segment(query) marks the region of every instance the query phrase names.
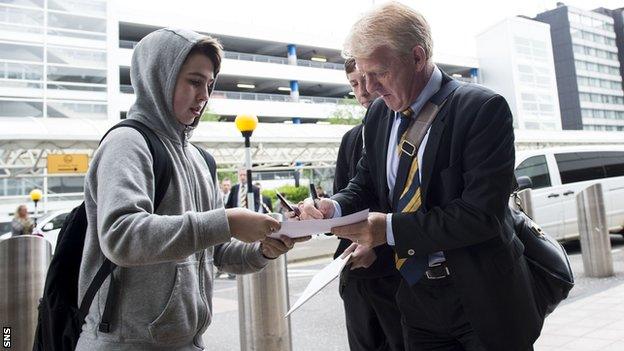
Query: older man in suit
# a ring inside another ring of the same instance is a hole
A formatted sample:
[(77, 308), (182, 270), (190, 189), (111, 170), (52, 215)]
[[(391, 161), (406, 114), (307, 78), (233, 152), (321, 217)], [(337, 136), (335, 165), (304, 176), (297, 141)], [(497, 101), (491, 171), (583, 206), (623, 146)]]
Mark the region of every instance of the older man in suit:
[[(396, 254), (395, 266), (403, 278), (396, 296), (402, 319), (406, 348), (410, 350), (529, 350), (539, 334), (543, 321), (537, 312), (522, 244), (514, 234), (507, 205), (513, 177), (514, 157), (514, 138), (511, 113), (504, 97), (478, 85), (458, 83), (439, 69), (432, 61), (432, 43), (430, 29), (424, 17), (405, 5), (393, 2), (378, 7), (360, 19), (352, 28), (345, 43), (344, 53), (355, 59), (359, 70), (365, 76), (367, 90), (381, 95), (367, 111), (364, 138), (364, 151), (355, 176), (346, 188), (329, 199), (322, 199), (315, 204), (308, 198), (302, 206), (305, 218), (330, 218), (376, 206), (382, 212), (372, 212), (367, 221), (331, 230), (334, 234), (373, 247), (386, 243), (393, 247)], [(412, 138), (412, 128), (421, 128), (422, 138)], [(421, 123), (433, 117), (431, 124)]]

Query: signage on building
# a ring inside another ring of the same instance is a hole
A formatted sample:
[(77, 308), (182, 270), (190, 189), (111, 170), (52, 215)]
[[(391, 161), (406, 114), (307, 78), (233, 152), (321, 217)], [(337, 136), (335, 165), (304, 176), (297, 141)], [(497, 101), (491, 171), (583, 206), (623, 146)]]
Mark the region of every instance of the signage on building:
[(49, 154), (47, 157), (47, 166), (48, 174), (63, 173), (86, 173), (88, 168), (88, 154)]

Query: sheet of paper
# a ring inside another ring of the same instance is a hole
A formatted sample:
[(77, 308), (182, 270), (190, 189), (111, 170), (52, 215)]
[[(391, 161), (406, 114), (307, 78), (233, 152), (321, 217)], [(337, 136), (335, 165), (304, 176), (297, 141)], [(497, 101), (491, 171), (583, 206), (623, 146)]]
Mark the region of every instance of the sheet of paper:
[(342, 270), (349, 260), (352, 254), (351, 252), (344, 258), (337, 258), (315, 275), (307, 286), (302, 294), (296, 302), (292, 306), (284, 317), (285, 318), (300, 307), (332, 281), (339, 276)]
[(270, 235), (270, 237), (279, 238), (280, 235), (285, 235), (294, 238), (316, 234), (330, 232), (331, 228), (360, 222), (368, 218), (369, 208), (356, 213), (338, 218), (330, 219), (294, 220), (281, 222), (281, 229), (277, 232)]

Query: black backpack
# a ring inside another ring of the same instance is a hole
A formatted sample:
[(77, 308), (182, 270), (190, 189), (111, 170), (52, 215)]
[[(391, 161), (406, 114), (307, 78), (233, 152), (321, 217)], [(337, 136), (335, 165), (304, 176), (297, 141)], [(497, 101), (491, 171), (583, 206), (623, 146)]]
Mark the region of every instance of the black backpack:
[[(33, 351), (41, 351), (74, 350), (90, 307), (96, 293), (106, 279), (117, 266), (106, 258), (89, 286), (81, 303), (78, 308), (78, 281), (87, 225), (87, 219), (84, 202), (70, 212), (65, 220), (59, 234), (54, 255), (47, 272), (43, 295), (38, 308), (38, 323), (34, 340)], [(172, 176), (172, 163), (162, 142), (151, 129), (144, 124), (134, 120), (123, 120), (107, 131), (102, 140), (113, 130), (120, 127), (130, 127), (141, 133), (147, 143), (153, 158), (153, 170), (155, 177), (155, 191), (154, 210), (158, 208), (165, 194)], [(111, 278), (111, 284), (99, 328), (100, 332), (109, 333), (112, 307), (115, 303), (114, 282)], [(216, 164), (214, 159), (208, 152), (196, 146), (205, 160), (215, 181), (216, 177)]]

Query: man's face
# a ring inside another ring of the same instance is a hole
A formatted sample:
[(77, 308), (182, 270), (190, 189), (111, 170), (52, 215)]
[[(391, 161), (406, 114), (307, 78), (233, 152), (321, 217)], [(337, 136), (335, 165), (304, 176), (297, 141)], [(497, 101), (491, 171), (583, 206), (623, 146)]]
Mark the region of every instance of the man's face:
[(419, 58), (411, 57), (406, 57), (402, 59), (385, 47), (380, 47), (373, 51), (373, 52), (368, 58), (356, 58), (356, 64), (359, 71), (364, 77), (366, 81), (366, 90), (372, 94), (379, 94), (389, 108), (395, 111), (403, 111), (413, 103), (426, 83), (423, 78), (424, 64)]
[(221, 189), (223, 193), (227, 193), (230, 192), (231, 186), (231, 181), (229, 180), (223, 180), (221, 184)]
[(242, 184), (246, 184), (247, 181), (246, 170), (239, 170), (238, 173), (239, 183)]
[(366, 88), (366, 81), (363, 75), (356, 68), (355, 70), (347, 74), (348, 81), (351, 86), (354, 93), (356, 99), (363, 107), (368, 108), (371, 103), (379, 96), (377, 93), (369, 93)]
[(202, 111), (209, 98), (209, 88), (214, 80), (214, 67), (212, 61), (206, 56), (202, 54), (194, 54), (188, 57), (183, 65), (177, 78), (174, 91), (173, 104), (174, 115), (179, 122), (185, 125), (191, 125), (195, 119), (200, 117)]

